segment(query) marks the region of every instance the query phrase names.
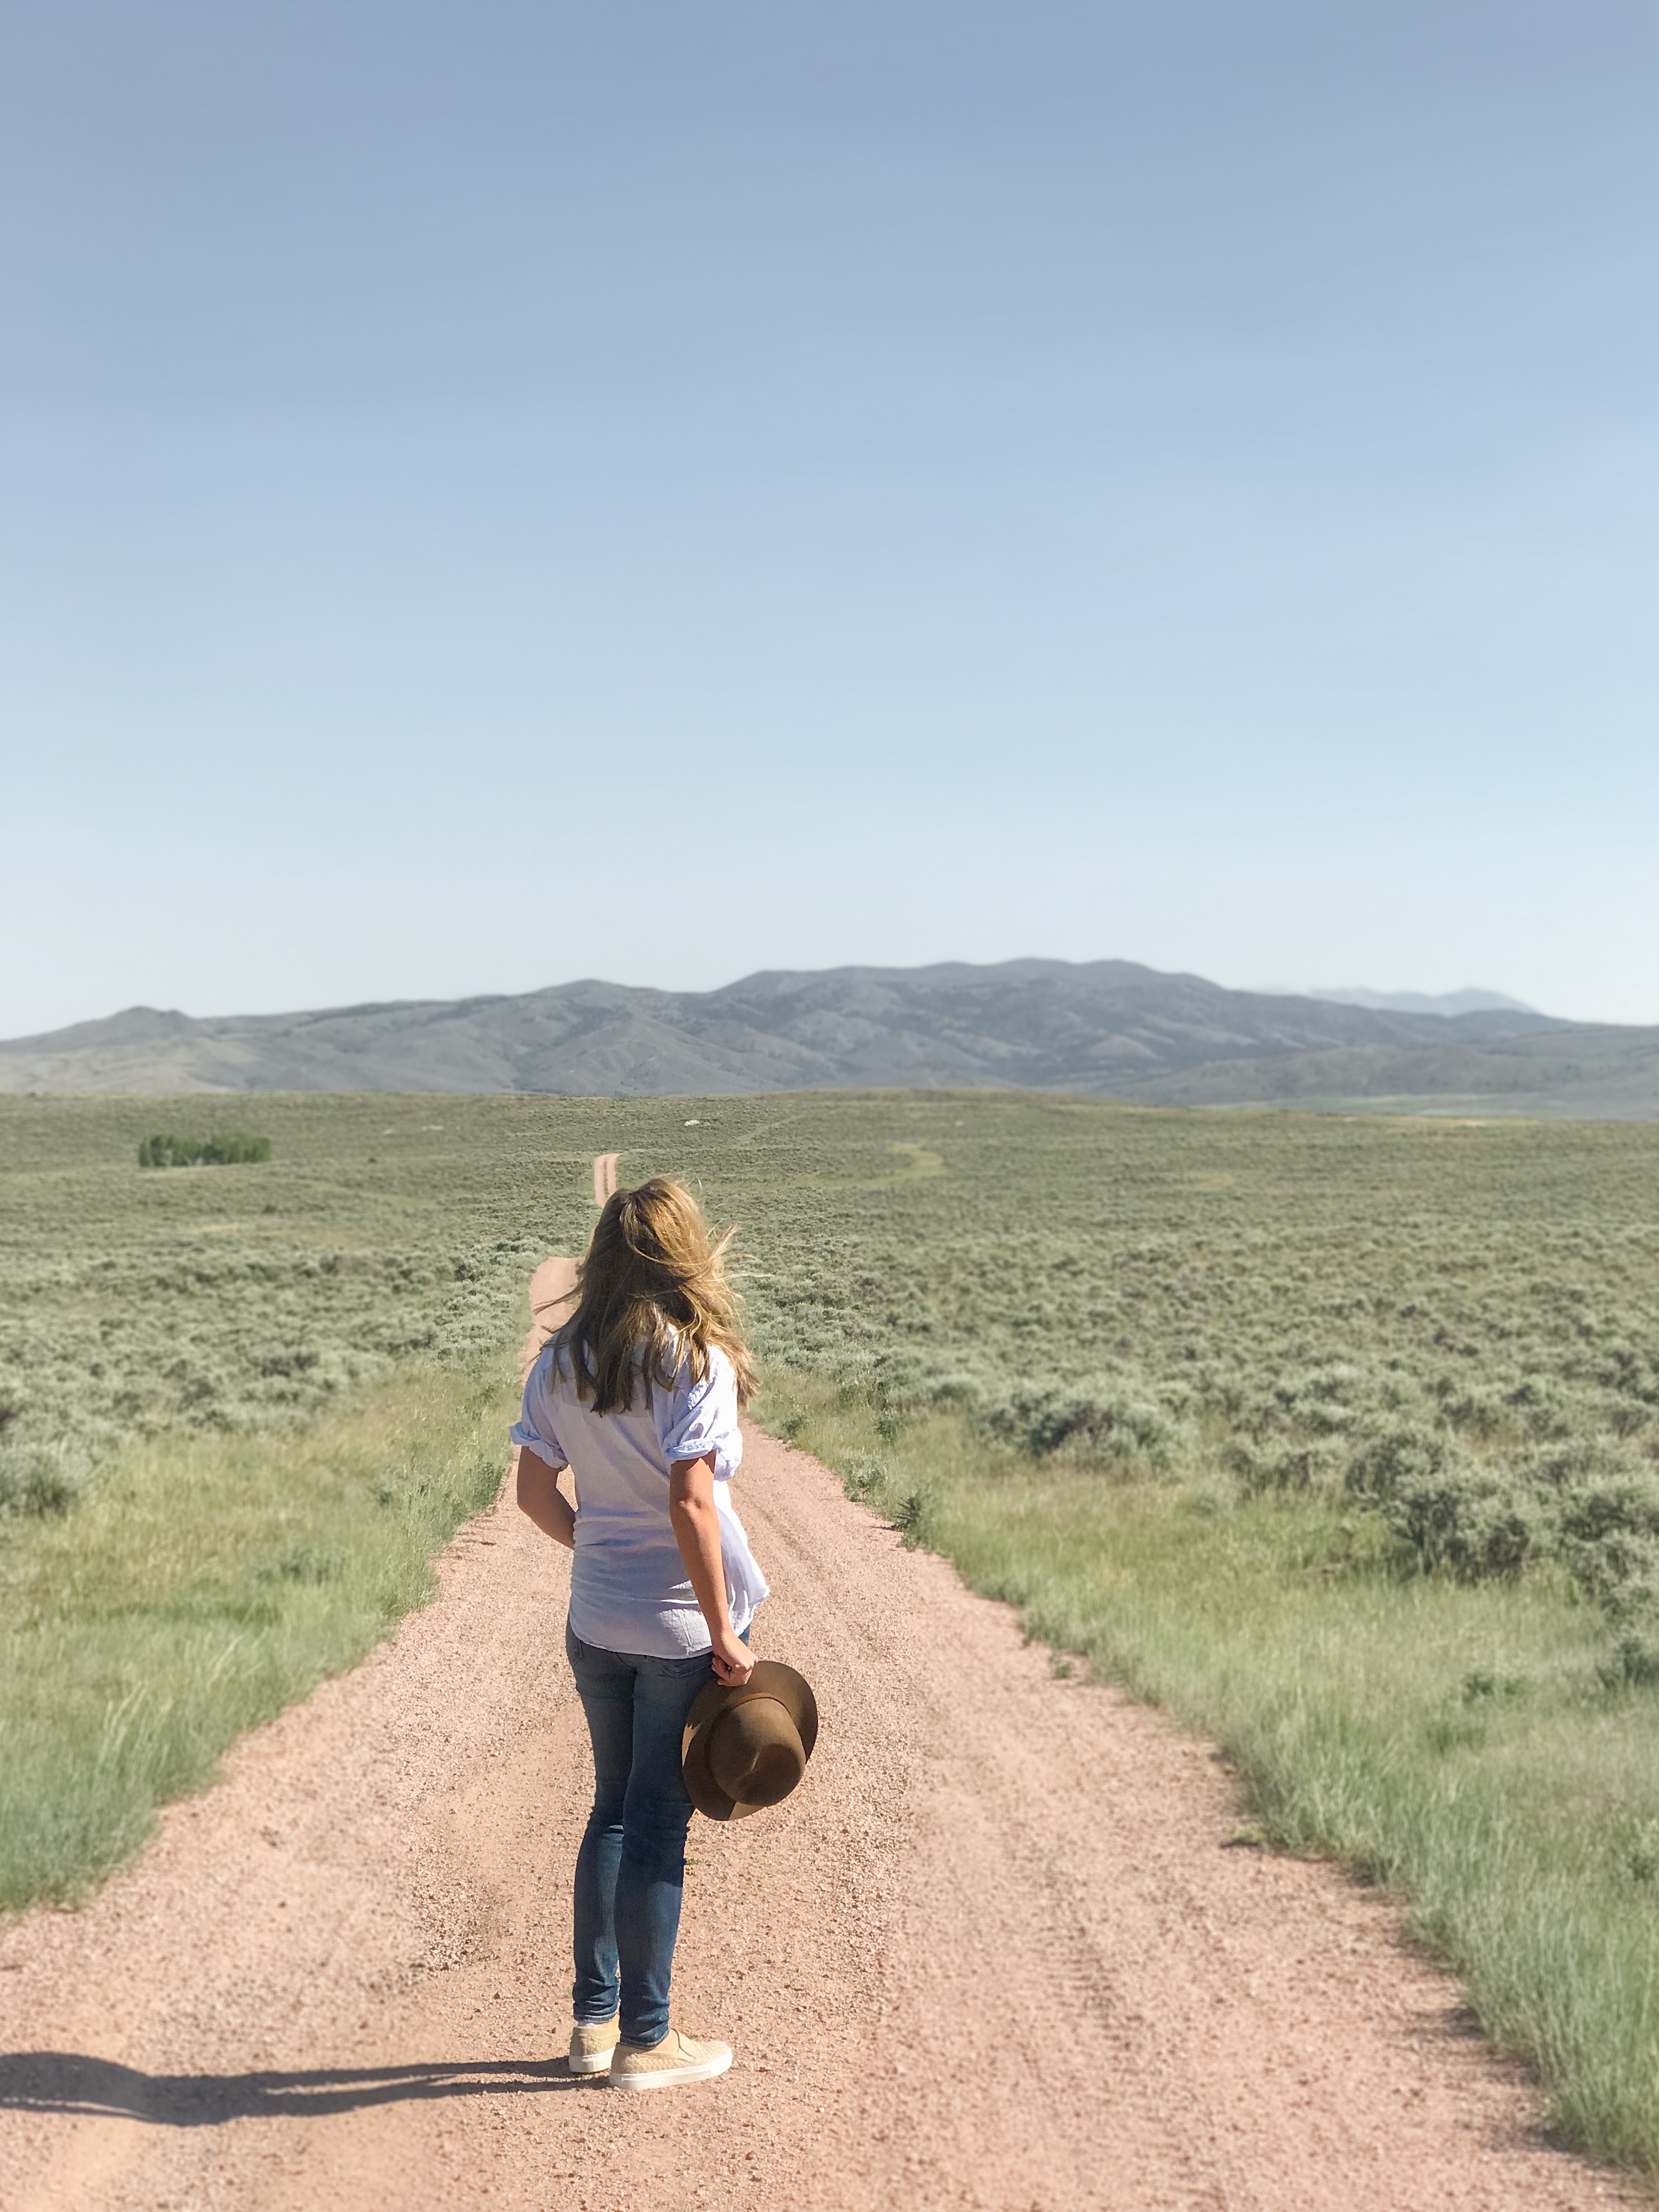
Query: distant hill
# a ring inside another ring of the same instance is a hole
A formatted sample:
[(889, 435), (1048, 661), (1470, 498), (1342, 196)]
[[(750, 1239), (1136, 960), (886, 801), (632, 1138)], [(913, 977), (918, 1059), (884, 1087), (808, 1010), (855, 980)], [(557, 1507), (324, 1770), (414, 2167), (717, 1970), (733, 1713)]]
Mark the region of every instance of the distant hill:
[(1379, 1011), (1392, 1011), (1454, 1016), (1476, 1012), (1533, 1012), (1536, 1010), (1505, 994), (1474, 987), (1438, 995), (1408, 992), (1385, 993), (1359, 987), (1312, 989), (1305, 994), (1319, 1000), (1352, 1005)]
[(142, 1008), (39, 1036), (0, 1042), (0, 1091), (216, 1091), (379, 1090), (638, 1096), (742, 1093), (811, 1088), (962, 1085), (1039, 1088), (1165, 1103), (1435, 1103), (1455, 1111), (1659, 1117), (1659, 1030), (1572, 1024), (1512, 1006), (1452, 1015), (1356, 1006), (1332, 1000), (1228, 991), (1193, 975), (1165, 974), (1130, 963), (1020, 960), (994, 965), (760, 973), (711, 993), (672, 993), (582, 981), (515, 996), (392, 1003), (281, 1015), (204, 1018)]

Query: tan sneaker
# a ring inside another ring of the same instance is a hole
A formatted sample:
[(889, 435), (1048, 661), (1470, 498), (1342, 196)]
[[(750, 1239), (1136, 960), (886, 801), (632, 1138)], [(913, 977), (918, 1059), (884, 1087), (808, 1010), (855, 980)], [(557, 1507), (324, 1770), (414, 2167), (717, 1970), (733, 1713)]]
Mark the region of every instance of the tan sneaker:
[(588, 2025), (577, 2024), (573, 2027), (568, 2052), (568, 2070), (573, 2075), (588, 2075), (608, 2070), (619, 2040), (618, 2018), (613, 2017), (609, 2022)]
[(659, 2088), (708, 2080), (723, 2074), (732, 2065), (733, 2054), (729, 2046), (718, 2041), (696, 2039), (672, 2029), (659, 2044), (649, 2047), (620, 2042), (610, 2069), (610, 2083), (612, 2087), (634, 2091)]

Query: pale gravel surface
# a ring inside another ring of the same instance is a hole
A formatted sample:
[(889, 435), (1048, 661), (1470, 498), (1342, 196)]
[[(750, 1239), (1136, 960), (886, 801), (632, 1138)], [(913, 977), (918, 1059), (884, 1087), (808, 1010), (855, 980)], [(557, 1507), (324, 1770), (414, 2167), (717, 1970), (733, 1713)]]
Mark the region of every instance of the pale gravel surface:
[(1204, 1746), (1105, 1689), (1055, 1679), (1006, 1608), (970, 1595), (944, 1561), (910, 1553), (812, 1460), (751, 1432), (740, 1504), (776, 1593), (757, 1624), (757, 1648), (800, 1664), (817, 1688), (824, 1728), (805, 1785), (778, 1811), (725, 1831), (697, 1820), (676, 1989), (678, 2016), (735, 2043), (736, 2067), (719, 2083), (638, 2100), (567, 2077), (568, 1882), (590, 1781), (586, 1736), (560, 1646), (568, 1561), (504, 1500), (464, 1529), (441, 1562), (441, 1595), (366, 1664), (240, 1744), (213, 1791), (170, 1810), (143, 1859), (79, 1913), (34, 1912), (0, 1933), (0, 2197), (9, 2212), (306, 2212), (467, 2204), (634, 2212), (751, 2205), (838, 2212), (952, 2205), (1020, 2212), (1200, 2207), (1267, 2212), (1535, 2212), (1650, 2201), (1541, 2142), (1536, 2097), (1461, 2027), (1455, 1987), (1401, 1947), (1395, 1917), (1336, 1871), (1226, 1847), (1237, 1818), (1226, 1776)]
[(529, 1288), (531, 1326), (523, 1345), (520, 1360), (520, 1381), (526, 1379), (541, 1348), (565, 1317), (566, 1310), (575, 1291), (576, 1262), (567, 1256), (551, 1256), (541, 1262), (532, 1274)]

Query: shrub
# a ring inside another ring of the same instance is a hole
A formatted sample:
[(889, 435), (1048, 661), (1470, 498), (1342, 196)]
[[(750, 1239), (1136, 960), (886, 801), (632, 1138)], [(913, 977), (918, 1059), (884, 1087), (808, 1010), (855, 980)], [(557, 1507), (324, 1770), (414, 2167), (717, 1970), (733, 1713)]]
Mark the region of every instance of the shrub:
[(272, 1151), (270, 1139), (245, 1132), (232, 1132), (210, 1138), (185, 1137), (168, 1133), (151, 1134), (142, 1141), (137, 1151), (140, 1168), (161, 1168), (208, 1164), (258, 1164), (270, 1160)]
[(1339, 1436), (1351, 1428), (1356, 1418), (1356, 1403), (1363, 1404), (1370, 1394), (1372, 1379), (1361, 1370), (1335, 1363), (1326, 1367), (1280, 1377), (1273, 1384), (1269, 1399), (1262, 1409), (1262, 1425), (1291, 1426), (1318, 1436)]
[[(1609, 1657), (1598, 1666), (1597, 1672), (1602, 1685), (1610, 1690), (1628, 1687), (1646, 1688), (1659, 1686), (1659, 1644), (1652, 1636), (1628, 1631), (1616, 1640)], [(1650, 1875), (1638, 1875), (1638, 1879), (1652, 1879)]]
[(1462, 1582), (1518, 1574), (1546, 1532), (1543, 1502), (1522, 1488), (1507, 1471), (1471, 1459), (1449, 1440), (1423, 1429), (1401, 1428), (1379, 1435), (1354, 1454), (1346, 1478), (1348, 1490), (1374, 1504), (1390, 1529), (1412, 1548), (1425, 1570), (1444, 1569)]
[(1343, 1449), (1336, 1439), (1321, 1438), (1306, 1444), (1267, 1450), (1236, 1439), (1223, 1454), (1223, 1465), (1249, 1495), (1311, 1492), (1334, 1486), (1342, 1474)]
[(1442, 1408), (1444, 1419), (1455, 1428), (1484, 1438), (1499, 1434), (1513, 1419), (1511, 1409), (1495, 1390), (1472, 1386), (1443, 1396)]
[(1511, 1415), (1528, 1436), (1540, 1439), (1562, 1439), (1571, 1435), (1574, 1425), (1572, 1404), (1562, 1385), (1553, 1381), (1528, 1376), (1505, 1394), (1504, 1403)]
[(66, 1513), (78, 1502), (84, 1484), (85, 1462), (62, 1444), (32, 1443), (0, 1447), (0, 1513), (42, 1517)]
[(914, 1548), (927, 1548), (929, 1545), (930, 1524), (934, 1505), (934, 1497), (931, 1486), (923, 1486), (909, 1492), (897, 1502), (890, 1526), (901, 1534), (906, 1546)]
[(848, 1456), (843, 1474), (843, 1485), (849, 1496), (857, 1498), (866, 1498), (881, 1488), (886, 1480), (887, 1470), (885, 1464), (879, 1457), (871, 1454), (856, 1452)]
[(1659, 1616), (1659, 1473), (1633, 1470), (1585, 1481), (1566, 1495), (1560, 1507), (1559, 1548), (1563, 1560), (1581, 1587), (1619, 1623), (1628, 1624), (1646, 1616)]
[(1109, 1379), (1072, 1384), (1042, 1382), (1017, 1389), (989, 1404), (981, 1418), (991, 1433), (1038, 1458), (1063, 1451), (1073, 1458), (1119, 1462), (1142, 1461), (1160, 1468), (1168, 1462), (1175, 1438), (1171, 1423), (1162, 1407), (1130, 1395)]
[(925, 1353), (909, 1346), (884, 1346), (870, 1363), (867, 1387), (872, 1401), (881, 1410), (910, 1411), (927, 1403), (932, 1377), (932, 1364)]

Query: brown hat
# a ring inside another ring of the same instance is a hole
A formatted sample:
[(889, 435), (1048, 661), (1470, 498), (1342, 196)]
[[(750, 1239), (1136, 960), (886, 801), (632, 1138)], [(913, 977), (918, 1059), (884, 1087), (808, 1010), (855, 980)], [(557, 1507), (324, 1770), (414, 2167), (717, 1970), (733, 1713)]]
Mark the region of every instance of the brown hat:
[(683, 1740), (683, 1778), (694, 1806), (711, 1819), (724, 1821), (744, 1817), (782, 1801), (800, 1782), (817, 1734), (817, 1711), (811, 1688), (796, 1670), (781, 1662), (760, 1660), (741, 1688), (711, 1682), (698, 1696), (690, 1711)]

